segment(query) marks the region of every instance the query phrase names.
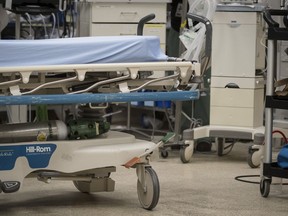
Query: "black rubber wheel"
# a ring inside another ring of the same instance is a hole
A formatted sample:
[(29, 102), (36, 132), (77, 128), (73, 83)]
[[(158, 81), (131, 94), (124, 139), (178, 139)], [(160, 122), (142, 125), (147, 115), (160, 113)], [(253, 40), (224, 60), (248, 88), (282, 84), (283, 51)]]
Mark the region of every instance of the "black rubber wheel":
[(163, 158), (167, 158), (168, 156), (169, 155), (167, 150), (166, 149), (162, 149), (161, 152), (161, 157)]
[(210, 140), (205, 140), (204, 139), (197, 141), (196, 150), (196, 151), (201, 152), (210, 152), (212, 147), (212, 144)]
[(90, 191), (85, 190), (83, 186), (83, 184), (86, 184), (86, 182), (80, 181), (73, 181), (73, 183), (77, 190), (83, 193), (90, 193)]
[(156, 207), (157, 203), (158, 204), (160, 193), (160, 187), (158, 177), (155, 171), (150, 167), (146, 167), (145, 170), (146, 190), (145, 192), (144, 189), (141, 183), (138, 178), (137, 184), (137, 188), (138, 198), (140, 203), (144, 209), (151, 210)]
[(260, 165), (260, 163), (256, 163), (254, 157), (255, 157), (255, 153), (260, 150), (256, 149), (252, 149), (254, 150), (250, 150), (247, 156), (247, 161), (248, 165), (252, 168), (258, 168)]
[(267, 179), (261, 179), (260, 184), (260, 190), (262, 197), (266, 197), (264, 198), (268, 197), (268, 196), (270, 192), (270, 188), (271, 180)]
[(183, 164), (184, 163), (189, 163), (192, 157), (193, 153), (193, 148), (192, 150), (188, 147), (190, 146), (184, 146), (186, 147), (182, 147), (180, 150), (180, 158)]

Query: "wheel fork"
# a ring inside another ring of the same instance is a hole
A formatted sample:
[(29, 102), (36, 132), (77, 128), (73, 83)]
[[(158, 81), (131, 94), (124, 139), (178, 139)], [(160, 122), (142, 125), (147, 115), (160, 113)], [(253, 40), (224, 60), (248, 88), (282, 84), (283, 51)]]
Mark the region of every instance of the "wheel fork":
[(150, 165), (146, 164), (137, 164), (136, 167), (136, 171), (139, 181), (141, 184), (144, 192), (146, 193), (147, 191), (147, 187), (145, 175), (145, 171), (146, 167), (151, 167)]

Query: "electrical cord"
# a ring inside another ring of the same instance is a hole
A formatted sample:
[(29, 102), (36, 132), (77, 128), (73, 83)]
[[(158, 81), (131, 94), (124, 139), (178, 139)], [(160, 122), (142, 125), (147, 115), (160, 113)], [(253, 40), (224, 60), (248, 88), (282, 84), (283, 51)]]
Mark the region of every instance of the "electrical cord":
[[(22, 39), (25, 39), (27, 36), (24, 34), (23, 36), (23, 33), (26, 33), (28, 35), (29, 35), (29, 31), (25, 30), (26, 29), (21, 29), (21, 35), (20, 35)], [(15, 38), (14, 37), (14, 39), (15, 39)]]
[(226, 152), (221, 155), (223, 156), (228, 155), (232, 150), (235, 144), (238, 140), (233, 140), (230, 144), (224, 147), (223, 146), (223, 151), (229, 148), (231, 148)]
[[(236, 176), (234, 179), (238, 181), (240, 181), (246, 183), (256, 184), (260, 184), (259, 180), (258, 182), (254, 181), (250, 181), (242, 179), (243, 178), (249, 178), (260, 177), (260, 175), (244, 175), (240, 176)], [(288, 185), (288, 183), (273, 183), (270, 185), (280, 185), (278, 184), (284, 185)]]
[(57, 27), (58, 37), (59, 39), (61, 34), (60, 33), (60, 22), (59, 18), (60, 20), (59, 13), (57, 13)]
[(31, 16), (29, 15), (30, 14), (26, 12), (25, 14), (27, 19), (26, 19), (28, 22), (30, 26), (29, 27), (29, 34), (28, 39), (33, 39), (32, 32), (32, 25)]
[(260, 182), (252, 181), (244, 180), (241, 178), (249, 178), (256, 177), (260, 177), (260, 175), (243, 175), (241, 176), (237, 176), (236, 175), (235, 180), (247, 183), (256, 184), (260, 184)]
[[(257, 182), (245, 180), (241, 179), (243, 178), (256, 177), (260, 177), (260, 175), (244, 175), (240, 176), (237, 176), (236, 175), (235, 180), (247, 183), (260, 184), (260, 182)], [(287, 139), (285, 135), (282, 131), (278, 130), (273, 130), (272, 134), (279, 133), (282, 137), (283, 138), (285, 143), (287, 143), (288, 140)], [(275, 183), (270, 185), (277, 185), (281, 184), (284, 185), (288, 185), (288, 183)]]
[(67, 37), (68, 33), (67, 32), (67, 21), (66, 17), (67, 15), (66, 11), (62, 11), (64, 12), (61, 12), (63, 16), (63, 32), (61, 37), (63, 38)]
[(70, 14), (71, 18), (70, 16), (70, 21), (72, 28), (72, 32), (69, 34), (71, 34), (70, 37), (74, 37), (75, 35), (74, 34), (75, 30), (74, 15), (74, 10), (72, 6), (72, 4), (69, 0), (70, 4)]
[(52, 30), (50, 36), (50, 38), (52, 38), (54, 34), (56, 23), (56, 17), (54, 13), (51, 14), (51, 15), (53, 18), (53, 25)]
[(44, 39), (48, 39), (47, 26), (46, 25), (45, 18), (41, 13), (40, 15), (41, 19), (42, 19), (44, 31), (45, 33), (44, 37), (46, 38)]

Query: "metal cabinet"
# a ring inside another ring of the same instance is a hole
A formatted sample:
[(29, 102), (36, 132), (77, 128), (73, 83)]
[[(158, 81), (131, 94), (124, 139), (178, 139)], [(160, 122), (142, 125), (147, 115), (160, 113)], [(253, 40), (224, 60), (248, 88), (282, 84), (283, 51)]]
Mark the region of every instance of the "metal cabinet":
[(264, 99), (264, 80), (263, 76), (258, 76), (257, 71), (265, 68), (265, 48), (261, 43), (261, 39), (264, 34), (264, 24), (262, 18), (261, 13), (256, 11), (243, 12), (227, 11), (217, 11), (214, 18), (213, 23), (212, 55), (211, 70), (211, 96), (210, 119), (210, 125), (217, 125), (236, 126), (245, 127), (259, 127), (263, 125)]

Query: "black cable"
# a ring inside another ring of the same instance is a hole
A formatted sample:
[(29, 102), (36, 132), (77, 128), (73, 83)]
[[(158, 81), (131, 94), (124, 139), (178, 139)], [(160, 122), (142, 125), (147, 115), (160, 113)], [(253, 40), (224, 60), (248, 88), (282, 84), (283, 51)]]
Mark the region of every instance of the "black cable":
[(63, 18), (62, 16), (63, 20), (63, 29), (62, 36), (60, 37), (65, 38), (67, 35), (67, 24), (66, 15), (66, 11), (63, 11), (62, 14)]
[(195, 154), (196, 153), (207, 155), (211, 155), (217, 153), (217, 151), (211, 151), (213, 150), (209, 151), (207, 151), (203, 152), (205, 151), (194, 150)]
[(236, 175), (235, 180), (247, 183), (258, 184), (260, 184), (260, 182), (251, 181), (240, 179), (243, 178), (260, 177), (260, 175), (243, 175), (241, 176), (237, 176)]
[(227, 152), (222, 154), (222, 156), (227, 155), (231, 152), (234, 146), (234, 145), (237, 141), (238, 140), (234, 140), (232, 143), (224, 147), (223, 150), (227, 150), (225, 149), (230, 148)]
[(59, 13), (56, 13), (57, 19), (56, 17), (57, 21), (57, 27), (58, 37), (61, 38), (60, 31), (60, 18)]
[(74, 37), (75, 35), (74, 34), (75, 30), (74, 15), (74, 9), (72, 8), (74, 8), (71, 1), (70, 2), (70, 17), (71, 15), (70, 21), (72, 28), (72, 33), (70, 37)]
[[(241, 176), (237, 176), (236, 175), (235, 180), (247, 183), (256, 184), (260, 184), (260, 182), (251, 181), (240, 179), (243, 178), (247, 178), (256, 177), (260, 177), (260, 175), (243, 175)], [(288, 183), (281, 183), (283, 184), (279, 183), (275, 183), (270, 185), (280, 185), (278, 184), (284, 185), (288, 185)]]

